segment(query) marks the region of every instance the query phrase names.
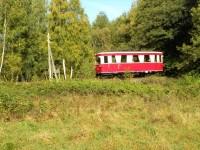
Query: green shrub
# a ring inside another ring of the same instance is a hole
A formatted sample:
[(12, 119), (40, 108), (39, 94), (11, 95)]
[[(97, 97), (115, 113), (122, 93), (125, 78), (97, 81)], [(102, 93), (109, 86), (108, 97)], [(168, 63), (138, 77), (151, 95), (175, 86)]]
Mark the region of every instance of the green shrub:
[[(166, 101), (173, 99), (181, 101), (195, 100), (199, 100), (200, 96), (200, 78), (196, 77), (189, 76), (185, 76), (185, 77), (178, 79), (155, 77), (138, 78), (123, 80), (115, 80), (117, 79), (109, 80), (96, 80), (98, 79), (90, 80), (78, 80), (56, 81), (46, 81), (26, 83), (17, 83), (19, 84), (7, 83), (1, 84), (0, 89), (0, 113), (5, 115), (9, 114), (13, 114), (22, 115), (27, 113), (36, 107), (32, 104), (37, 96), (40, 100), (42, 96), (47, 98), (44, 99), (48, 99), (48, 97), (62, 96), (71, 95), (93, 95), (98, 96), (102, 95), (111, 96), (118, 96), (127, 95), (136, 97), (140, 97), (146, 101), (159, 101), (157, 102)], [(46, 103), (42, 104), (40, 110), (46, 109)]]
[(14, 115), (19, 116), (20, 114), (20, 116), (28, 112), (32, 109), (33, 105), (32, 101), (31, 100), (27, 100), (23, 97), (18, 97), (15, 95), (11, 95), (7, 93), (3, 94), (5, 93), (0, 93), (0, 113), (2, 113), (8, 115), (8, 114), (10, 115)]

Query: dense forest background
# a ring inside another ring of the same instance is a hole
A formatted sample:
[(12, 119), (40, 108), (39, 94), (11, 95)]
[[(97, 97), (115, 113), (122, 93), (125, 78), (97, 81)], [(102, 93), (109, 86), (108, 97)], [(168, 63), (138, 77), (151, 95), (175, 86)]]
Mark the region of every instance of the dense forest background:
[[(54, 61), (56, 70), (63, 74), (63, 61), (65, 61), (67, 74), (70, 74), (70, 70), (73, 68), (75, 77), (80, 78), (90, 78), (94, 77), (94, 67), (95, 61), (94, 56), (96, 52), (104, 51), (139, 50), (156, 50), (163, 51), (165, 55), (165, 74), (175, 76), (187, 73), (198, 74), (200, 71), (200, 1), (196, 0), (137, 0), (129, 11), (123, 14), (115, 20), (110, 21), (104, 12), (100, 12), (95, 21), (90, 25), (88, 18), (84, 11), (79, 0), (52, 0), (50, 3), (45, 0), (0, 0), (0, 44), (1, 60), (0, 73), (1, 79), (9, 81), (29, 81), (37, 79), (48, 79), (48, 47), (50, 45)], [(47, 38), (48, 33), (50, 36), (50, 42), (48, 46)]]

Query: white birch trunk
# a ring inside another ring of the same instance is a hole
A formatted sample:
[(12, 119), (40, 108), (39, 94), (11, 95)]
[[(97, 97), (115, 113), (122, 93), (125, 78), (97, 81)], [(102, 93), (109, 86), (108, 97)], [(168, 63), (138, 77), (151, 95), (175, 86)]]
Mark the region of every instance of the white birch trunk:
[(5, 16), (4, 25), (4, 29), (3, 42), (3, 48), (1, 61), (0, 70), (0, 74), (1, 74), (4, 61), (5, 51), (6, 44), (6, 40), (7, 26), (7, 21)]
[(65, 63), (65, 59), (63, 59), (63, 67), (64, 77), (65, 81), (67, 77), (66, 76), (66, 68)]
[(51, 55), (50, 50), (51, 52), (50, 41), (50, 35), (49, 32), (47, 37), (48, 39), (48, 60), (49, 70), (48, 68), (49, 74), (49, 78), (51, 81), (52, 77), (52, 68), (51, 59)]
[(52, 77), (52, 73), (54, 73), (56, 80), (58, 78), (57, 75), (55, 66), (53, 57), (50, 44), (50, 35), (48, 32), (48, 56), (49, 70), (49, 79), (52, 79), (53, 75)]
[(73, 67), (71, 65), (71, 68), (70, 79), (74, 78), (73, 77)]
[(54, 74), (55, 78), (58, 79), (58, 78), (55, 65), (54, 62), (53, 56), (51, 51), (50, 50), (51, 61)]

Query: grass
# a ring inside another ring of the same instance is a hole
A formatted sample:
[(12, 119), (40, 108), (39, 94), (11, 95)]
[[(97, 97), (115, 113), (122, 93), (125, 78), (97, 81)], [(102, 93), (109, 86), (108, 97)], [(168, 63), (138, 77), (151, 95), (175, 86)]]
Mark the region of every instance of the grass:
[(0, 129), (0, 149), (10, 150), (15, 149), (26, 150), (45, 149), (94, 150), (92, 149), (103, 150), (150, 149), (200, 149), (200, 92), (200, 78), (186, 77), (179, 79), (173, 79), (158, 77), (143, 78), (127, 80), (86, 80), (82, 81), (78, 80), (61, 82), (45, 82), (23, 83), (18, 84), (6, 83), (0, 87), (0, 112), (1, 116)]

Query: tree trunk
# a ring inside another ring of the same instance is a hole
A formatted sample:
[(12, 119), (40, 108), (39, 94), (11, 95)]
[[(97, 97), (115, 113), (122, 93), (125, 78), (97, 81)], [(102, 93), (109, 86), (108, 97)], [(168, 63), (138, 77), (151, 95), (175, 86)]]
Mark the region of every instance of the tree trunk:
[(63, 66), (64, 78), (66, 81), (66, 68), (65, 63), (65, 59), (63, 59)]
[(48, 32), (48, 56), (49, 70), (49, 79), (52, 79), (52, 72), (54, 73), (56, 80), (58, 78), (57, 75), (55, 66), (53, 57), (50, 44), (50, 35)]
[(50, 50), (51, 61), (54, 74), (55, 78), (58, 79), (56, 69), (54, 62), (53, 56), (51, 51)]
[(74, 78), (73, 77), (73, 67), (71, 65), (71, 68), (70, 79)]
[(6, 39), (7, 27), (7, 23), (6, 18), (5, 16), (4, 25), (4, 29), (3, 42), (3, 48), (1, 61), (0, 70), (0, 74), (1, 74), (4, 61), (5, 51), (6, 43)]
[(50, 53), (51, 49), (50, 44), (50, 35), (49, 32), (47, 38), (48, 38), (47, 42), (48, 40), (48, 60), (49, 70), (48, 68), (49, 74), (49, 80), (53, 79), (52, 78), (52, 70), (51, 57)]

